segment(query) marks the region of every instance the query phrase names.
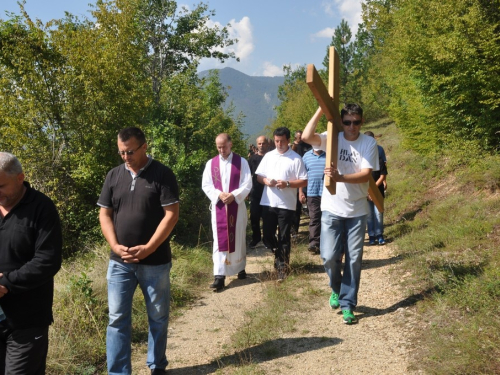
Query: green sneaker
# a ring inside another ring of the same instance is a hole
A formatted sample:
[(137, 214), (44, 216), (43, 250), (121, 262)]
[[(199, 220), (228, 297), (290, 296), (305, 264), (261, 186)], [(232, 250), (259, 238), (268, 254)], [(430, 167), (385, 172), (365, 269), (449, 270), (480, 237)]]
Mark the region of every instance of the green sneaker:
[(357, 323), (357, 319), (356, 318), (351, 310), (342, 310), (343, 316), (343, 323), (350, 325), (353, 324)]
[(340, 305), (338, 300), (339, 296), (339, 295), (333, 292), (332, 293), (329, 300), (329, 304), (332, 309), (336, 309), (339, 308)]

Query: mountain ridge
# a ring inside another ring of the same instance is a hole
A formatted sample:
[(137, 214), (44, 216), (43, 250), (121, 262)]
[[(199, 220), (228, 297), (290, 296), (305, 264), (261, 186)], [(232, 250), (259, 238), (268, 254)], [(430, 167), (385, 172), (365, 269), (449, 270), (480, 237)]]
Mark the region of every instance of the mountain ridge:
[[(248, 143), (253, 143), (255, 137), (264, 133), (264, 128), (271, 123), (276, 117), (275, 107), (281, 103), (278, 97), (278, 88), (284, 81), (284, 77), (250, 76), (233, 68), (227, 67), (221, 69), (216, 69), (219, 74), (219, 79), (223, 87), (227, 90), (228, 96), (223, 106), (227, 110), (232, 104), (234, 107), (234, 115), (237, 116), (241, 113), (244, 115), (242, 131), (248, 138)], [(200, 78), (208, 76), (210, 69), (197, 73)]]

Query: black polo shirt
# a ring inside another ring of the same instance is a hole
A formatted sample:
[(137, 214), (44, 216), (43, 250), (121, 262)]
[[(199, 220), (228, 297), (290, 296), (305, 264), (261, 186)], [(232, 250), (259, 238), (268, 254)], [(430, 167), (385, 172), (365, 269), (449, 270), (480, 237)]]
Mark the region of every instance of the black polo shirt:
[(249, 158), (248, 163), (251, 171), (252, 177), (252, 188), (250, 194), (250, 198), (256, 200), (260, 201), (265, 186), (257, 181), (257, 175), (254, 173), (265, 155), (254, 154)]
[(55, 206), (51, 200), (42, 193), (30, 187), (29, 183), (23, 182), (27, 189), (22, 199), (0, 222), (0, 273), (4, 273), (0, 280), (0, 284), (7, 287), (9, 291), (4, 297), (0, 298), (0, 305), (4, 311), (10, 324), (14, 328), (44, 327), (50, 325), (53, 320), (52, 315), (53, 291), (54, 287), (53, 278), (60, 268), (62, 260), (62, 234), (59, 217)]
[[(179, 196), (176, 178), (172, 170), (159, 162), (151, 159), (137, 176), (133, 177), (130, 171), (126, 169), (124, 164), (113, 169), (108, 173), (97, 204), (102, 207), (113, 209), (113, 220), (118, 243), (128, 247), (147, 244), (153, 235), (164, 216), (164, 207), (179, 202)], [(141, 260), (139, 264), (157, 265), (171, 262), (170, 235), (152, 254)], [(111, 251), (110, 258), (119, 262), (124, 262), (118, 255)]]

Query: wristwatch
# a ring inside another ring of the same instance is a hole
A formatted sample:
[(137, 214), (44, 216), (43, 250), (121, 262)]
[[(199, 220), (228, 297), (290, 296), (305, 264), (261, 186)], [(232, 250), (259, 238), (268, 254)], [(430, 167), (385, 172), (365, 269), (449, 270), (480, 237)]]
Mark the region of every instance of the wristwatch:
[(290, 183), (288, 180), (286, 183), (286, 187), (289, 188), (290, 187)]

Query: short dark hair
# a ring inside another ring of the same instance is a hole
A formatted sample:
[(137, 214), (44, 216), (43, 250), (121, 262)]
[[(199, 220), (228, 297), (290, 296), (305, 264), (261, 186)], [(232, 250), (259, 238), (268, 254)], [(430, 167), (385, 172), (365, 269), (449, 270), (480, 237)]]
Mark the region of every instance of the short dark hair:
[(361, 117), (363, 117), (363, 110), (358, 104), (352, 103), (348, 103), (350, 104), (345, 104), (343, 109), (341, 111), (341, 118), (343, 119), (345, 115), (358, 115)]
[(276, 136), (286, 136), (287, 141), (289, 138), (290, 140), (290, 130), (286, 127), (280, 127), (276, 129), (275, 129), (273, 133), (273, 137)]
[(142, 130), (136, 127), (131, 127), (123, 129), (118, 133), (118, 138), (123, 142), (127, 141), (131, 138), (136, 138), (138, 142), (144, 144), (146, 141), (145, 136)]

